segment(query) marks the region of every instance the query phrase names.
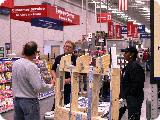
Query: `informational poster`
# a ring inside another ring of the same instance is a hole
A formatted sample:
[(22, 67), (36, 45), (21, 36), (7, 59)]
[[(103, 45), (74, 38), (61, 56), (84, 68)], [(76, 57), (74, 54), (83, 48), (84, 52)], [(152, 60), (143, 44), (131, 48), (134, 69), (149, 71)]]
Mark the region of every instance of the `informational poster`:
[(154, 81), (159, 82), (160, 82), (160, 1), (158, 0), (154, 0), (154, 46), (153, 44), (154, 48)]

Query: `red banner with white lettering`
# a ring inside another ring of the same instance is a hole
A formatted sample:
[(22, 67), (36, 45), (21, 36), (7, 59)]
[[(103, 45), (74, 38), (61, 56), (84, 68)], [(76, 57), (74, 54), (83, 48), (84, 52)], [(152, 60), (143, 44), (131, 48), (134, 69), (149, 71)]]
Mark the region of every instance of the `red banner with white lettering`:
[(4, 8), (2, 7), (7, 8), (13, 8), (14, 6), (14, 1), (12, 0), (0, 0), (0, 8)]
[(102, 13), (100, 14), (101, 13), (97, 14), (97, 23), (102, 23), (111, 22), (112, 20), (112, 14), (110, 13)]
[(113, 22), (108, 22), (108, 38), (113, 38), (114, 36), (114, 27)]
[(80, 25), (80, 16), (73, 13), (67, 11), (63, 8), (57, 7), (58, 6), (42, 5), (31, 5), (27, 6), (15, 6), (11, 11), (11, 19), (18, 20), (22, 21), (31, 22), (31, 19), (34, 18), (41, 18), (46, 17), (58, 20), (63, 21), (63, 25)]
[(133, 22), (127, 22), (127, 37), (132, 37), (132, 36), (133, 31), (132, 33), (133, 28), (132, 30), (133, 24)]
[(138, 26), (135, 24), (133, 24), (132, 29), (132, 34), (133, 38), (138, 38)]
[(116, 36), (114, 36), (118, 39), (122, 38), (121, 37), (121, 26), (120, 25), (116, 25)]

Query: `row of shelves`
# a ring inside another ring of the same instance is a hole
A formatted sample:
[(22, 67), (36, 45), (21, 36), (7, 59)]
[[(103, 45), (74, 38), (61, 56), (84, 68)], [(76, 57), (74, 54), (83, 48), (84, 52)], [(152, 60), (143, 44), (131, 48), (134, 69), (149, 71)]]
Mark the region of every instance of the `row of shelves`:
[[(0, 113), (6, 112), (10, 110), (14, 109), (13, 104), (13, 100), (12, 85), (12, 79), (11, 81), (12, 74), (12, 68), (13, 62), (19, 59), (20, 58), (0, 58)], [(40, 70), (41, 76), (45, 81), (46, 83), (50, 83), (51, 79), (50, 73), (48, 71), (47, 64), (45, 60), (36, 60), (35, 64), (37, 64), (37, 65)], [(49, 92), (41, 93), (40, 93), (38, 97), (40, 101), (41, 100), (44, 99), (53, 95), (54, 95), (54, 92), (52, 91), (47, 91)]]
[[(9, 98), (4, 96), (3, 99), (1, 96), (0, 99), (0, 113), (6, 112), (10, 110), (13, 110), (14, 109), (13, 104), (13, 97), (11, 97)], [(52, 91), (47, 91), (49, 92), (41, 93), (39, 95), (39, 100), (42, 100), (54, 95), (54, 92)]]

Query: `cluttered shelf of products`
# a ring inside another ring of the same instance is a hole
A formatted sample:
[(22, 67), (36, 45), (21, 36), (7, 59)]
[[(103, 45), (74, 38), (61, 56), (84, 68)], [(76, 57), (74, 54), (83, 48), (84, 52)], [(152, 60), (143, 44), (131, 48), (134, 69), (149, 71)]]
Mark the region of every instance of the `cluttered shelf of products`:
[[(13, 102), (12, 85), (12, 78), (11, 80), (12, 74), (12, 66), (15, 61), (19, 59), (20, 58), (0, 58), (0, 113), (6, 112), (10, 110), (14, 109), (13, 106)], [(35, 63), (36, 63), (40, 70), (41, 76), (45, 81), (47, 83), (49, 83), (51, 79), (51, 78), (48, 68), (47, 62), (44, 60), (36, 60)], [(53, 91), (49, 91), (44, 93), (39, 93), (39, 97), (38, 95), (39, 100), (44, 99), (48, 97), (53, 95), (54, 93)]]

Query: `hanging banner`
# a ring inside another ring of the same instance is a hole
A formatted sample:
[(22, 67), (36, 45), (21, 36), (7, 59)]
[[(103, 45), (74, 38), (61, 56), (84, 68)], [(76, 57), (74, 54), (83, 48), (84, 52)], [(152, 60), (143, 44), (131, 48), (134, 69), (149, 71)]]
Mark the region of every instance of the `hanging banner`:
[(137, 26), (138, 28), (138, 33), (145, 33), (145, 25), (139, 25)]
[(133, 22), (127, 22), (127, 37), (132, 37), (132, 32), (133, 34), (132, 30)]
[(13, 8), (14, 6), (14, 1), (12, 0), (0, 0), (0, 8)]
[(140, 34), (140, 39), (150, 39), (151, 37), (151, 35), (147, 33), (143, 33), (145, 34)]
[(59, 30), (63, 31), (63, 22), (61, 21), (49, 18), (33, 18), (31, 21), (31, 26), (33, 26), (45, 28), (57, 30)]
[(132, 29), (132, 37), (134, 38), (138, 38), (138, 29), (136, 24), (133, 24)]
[(102, 13), (100, 14), (101, 13), (97, 14), (97, 23), (102, 23), (111, 22), (112, 21), (112, 17), (111, 13)]
[(108, 22), (108, 38), (113, 38), (114, 36), (114, 27), (113, 22)]
[(127, 26), (121, 26), (121, 34), (127, 34)]
[(116, 38), (119, 39), (121, 38), (121, 29), (120, 25), (116, 25)]
[(127, 11), (128, 9), (128, 0), (118, 0), (118, 3), (119, 9), (117, 10), (122, 11)]
[(57, 7), (58, 6), (44, 5), (31, 5), (27, 6), (15, 6), (11, 11), (11, 19), (18, 20), (22, 21), (31, 22), (31, 19), (36, 18), (40, 18), (45, 17), (58, 20), (63, 21), (63, 25), (80, 25), (80, 19), (79, 15), (77, 15), (73, 13), (67, 11), (63, 8)]

